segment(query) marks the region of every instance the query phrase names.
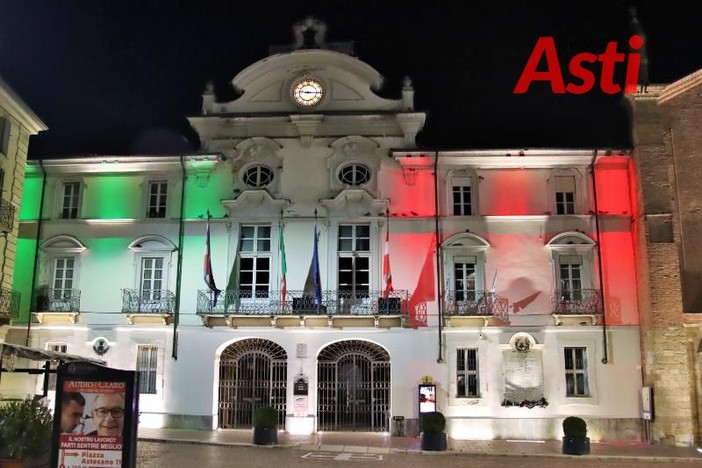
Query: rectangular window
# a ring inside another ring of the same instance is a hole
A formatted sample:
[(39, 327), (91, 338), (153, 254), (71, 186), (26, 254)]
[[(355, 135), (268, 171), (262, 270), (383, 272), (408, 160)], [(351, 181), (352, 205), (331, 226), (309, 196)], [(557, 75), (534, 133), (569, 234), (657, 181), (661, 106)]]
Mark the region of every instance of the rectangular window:
[(72, 297), (73, 281), (75, 268), (75, 259), (72, 257), (62, 257), (54, 259), (53, 284), (53, 295), (52, 299), (56, 300), (60, 300)]
[(144, 257), (142, 259), (141, 272), (141, 292), (142, 300), (148, 301), (153, 300), (160, 300), (162, 292), (164, 288), (164, 259), (161, 257)]
[(479, 386), (478, 359), (478, 350), (474, 348), (466, 348), (462, 349), (457, 349), (457, 397), (480, 397)]
[(4, 188), (5, 173), (4, 169), (0, 168), (0, 194), (1, 194)]
[[(45, 346), (45, 350), (63, 353), (67, 353), (67, 343), (59, 342), (47, 342)], [(48, 386), (48, 390), (55, 391), (56, 387), (57, 377), (55, 373), (51, 373), (49, 376)], [(58, 366), (58, 361), (51, 361), (50, 366), (50, 370), (56, 370)]]
[(562, 300), (573, 301), (577, 301), (582, 300), (582, 281), (581, 268), (582, 258), (577, 255), (559, 255), (560, 295)]
[(350, 298), (367, 297), (370, 289), (370, 225), (340, 225), (338, 232), (338, 289), (344, 298)]
[(7, 156), (9, 151), (10, 129), (11, 125), (9, 119), (0, 116), (0, 153), (1, 153)]
[(454, 280), (455, 301), (474, 301), (476, 297), (476, 261), (475, 257), (456, 257), (454, 260)]
[(156, 394), (157, 363), (158, 355), (158, 347), (154, 345), (137, 345), (137, 358), (136, 369), (139, 375), (139, 394)]
[(459, 216), (463, 215), (465, 216), (472, 215), (471, 178), (452, 178), (452, 195), (453, 215)]
[(61, 218), (66, 219), (78, 219), (78, 211), (80, 196), (80, 182), (71, 182), (69, 183), (64, 183), (63, 188), (63, 194)]
[(166, 218), (167, 188), (167, 181), (149, 181), (149, 195), (147, 211), (147, 216), (150, 218)]
[(556, 213), (560, 215), (565, 214), (575, 214), (575, 176), (555, 176)]
[(270, 255), (271, 245), (271, 226), (242, 226), (239, 247), (239, 287), (240, 291), (239, 298), (268, 298), (270, 286), (271, 259)]
[(589, 396), (589, 390), (587, 374), (587, 348), (581, 347), (566, 347), (564, 350), (564, 363), (566, 387), (566, 396), (571, 397), (578, 397)]

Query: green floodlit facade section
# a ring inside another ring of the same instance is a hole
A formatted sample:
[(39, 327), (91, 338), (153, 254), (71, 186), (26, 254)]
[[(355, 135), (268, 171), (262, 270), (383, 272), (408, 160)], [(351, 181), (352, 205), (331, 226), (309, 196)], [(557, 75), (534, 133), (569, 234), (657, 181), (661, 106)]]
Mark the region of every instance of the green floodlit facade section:
[(141, 210), (141, 190), (135, 190), (134, 176), (124, 175), (105, 175), (92, 177), (87, 180), (87, 187), (83, 198), (82, 217), (88, 219), (113, 219), (140, 218), (145, 212), (145, 208)]
[[(168, 179), (169, 183), (168, 218), (177, 223), (181, 212), (181, 174), (179, 170), (176, 177), (172, 172), (169, 178), (163, 174), (86, 174), (82, 179), (84, 183), (81, 204), (81, 219), (108, 220), (133, 219), (137, 223), (151, 223), (146, 214), (148, 182), (152, 180)], [(133, 272), (124, 270), (127, 264), (131, 270), (133, 263), (133, 255), (128, 248), (129, 243), (134, 240), (114, 231), (116, 227), (96, 226), (90, 230), (90, 237), (77, 236), (87, 249), (82, 255), (82, 263), (88, 262), (92, 264), (91, 270), (102, 277), (114, 279), (92, 287), (93, 291), (81, 291), (82, 298), (119, 294), (122, 288), (133, 288)], [(183, 216), (185, 220), (203, 220), (202, 229), (198, 224), (186, 226), (183, 250), (197, 256), (204, 252), (204, 223), (208, 210), (213, 218), (222, 218), (228, 213), (221, 203), (222, 199), (232, 199), (234, 184), (229, 173), (211, 172), (206, 184), (195, 174), (190, 171), (186, 160), (186, 177)], [(18, 324), (26, 324), (30, 315), (35, 256), (37, 252), (37, 239), (24, 237), (18, 239), (13, 289), (22, 293), (18, 317), (12, 321)], [(19, 212), (20, 221), (32, 223), (39, 220), (43, 180), (41, 168), (35, 165), (28, 165), (26, 174), (22, 201)], [(46, 226), (53, 222), (60, 222), (54, 201), (55, 185), (47, 184), (44, 195), (43, 229), (40, 243), (47, 240)], [(193, 282), (202, 281), (200, 269), (184, 269), (182, 282)], [(218, 271), (216, 276), (219, 283), (225, 284), (228, 272)], [(179, 244), (176, 226), (168, 237), (175, 245)], [(34, 234), (38, 229), (22, 229), (21, 232)], [(116, 269), (124, 273), (124, 279), (115, 276)], [(49, 181), (56, 182), (62, 180), (49, 174)], [(121, 311), (115, 310), (100, 312), (117, 313)], [(169, 287), (174, 291), (176, 284), (172, 283)], [(66, 235), (76, 235), (71, 231), (66, 231)]]
[(35, 239), (18, 239), (17, 244), (14, 278), (13, 281), (13, 289), (20, 292), (21, 299), (18, 318), (13, 320), (16, 323), (27, 323), (31, 301), (32, 275), (34, 268), (34, 258), (37, 244)]
[[(208, 209), (213, 217), (218, 218), (223, 217), (226, 212), (222, 205), (221, 200), (224, 199), (232, 198), (233, 186), (231, 180), (223, 180), (224, 174), (212, 173), (209, 181), (204, 188), (195, 175), (188, 174), (186, 178), (185, 190), (184, 213), (184, 219), (197, 219), (201, 216), (206, 217)], [(218, 189), (222, 187), (228, 188), (227, 193), (221, 193), (221, 191), (213, 190), (213, 186)]]
[(43, 181), (41, 175), (34, 176), (26, 175), (23, 188), (22, 199), (19, 212), (19, 217), (20, 221), (25, 221), (38, 220), (39, 216), (41, 198), (42, 186)]

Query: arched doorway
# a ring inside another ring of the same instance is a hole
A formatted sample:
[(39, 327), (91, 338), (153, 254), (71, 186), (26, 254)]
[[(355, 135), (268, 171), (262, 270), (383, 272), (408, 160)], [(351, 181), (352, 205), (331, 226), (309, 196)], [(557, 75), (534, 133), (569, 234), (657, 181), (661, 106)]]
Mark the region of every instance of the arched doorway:
[(390, 357), (386, 350), (376, 344), (359, 340), (350, 340), (334, 343), (324, 348), (318, 356), (318, 431), (363, 431), (384, 432), (389, 430), (390, 393)]
[(220, 356), (219, 377), (219, 403), (218, 424), (219, 428), (250, 428), (253, 423), (253, 413), (256, 408), (263, 406), (273, 406), (278, 412), (279, 427), (284, 427), (286, 410), (287, 354), (283, 348), (274, 342), (264, 339), (246, 339), (234, 343), (227, 347)]

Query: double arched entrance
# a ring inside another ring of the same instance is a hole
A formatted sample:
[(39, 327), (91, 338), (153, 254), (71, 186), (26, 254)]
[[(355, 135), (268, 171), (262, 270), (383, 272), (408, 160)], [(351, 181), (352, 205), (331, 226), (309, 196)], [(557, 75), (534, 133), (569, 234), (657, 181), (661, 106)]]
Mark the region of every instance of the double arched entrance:
[[(389, 430), (391, 376), (390, 357), (387, 351), (379, 345), (361, 340), (345, 340), (328, 345), (319, 352), (317, 366), (317, 431), (363, 431), (384, 432)], [(257, 407), (269, 405), (277, 409), (279, 417), (279, 427), (283, 428), (287, 407), (287, 354), (283, 348), (270, 340), (260, 339), (246, 339), (231, 344), (221, 353), (219, 369), (219, 405), (218, 424), (220, 428), (251, 428), (253, 420), (253, 413)]]

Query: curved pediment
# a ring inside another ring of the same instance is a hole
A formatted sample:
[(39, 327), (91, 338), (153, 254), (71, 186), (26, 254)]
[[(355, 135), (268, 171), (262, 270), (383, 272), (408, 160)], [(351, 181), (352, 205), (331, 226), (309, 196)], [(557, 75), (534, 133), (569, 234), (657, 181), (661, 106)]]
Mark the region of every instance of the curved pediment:
[(547, 243), (547, 247), (561, 247), (584, 246), (591, 247), (595, 245), (595, 241), (583, 233), (576, 231), (570, 231), (557, 234)]
[(76, 238), (68, 235), (58, 235), (44, 241), (41, 245), (41, 250), (47, 253), (82, 253), (88, 248)]
[(455, 249), (469, 249), (473, 250), (476, 249), (480, 250), (489, 248), (491, 246), (487, 240), (482, 237), (475, 234), (467, 233), (459, 233), (451, 236), (442, 242), (442, 248)]
[(134, 252), (142, 252), (149, 251), (153, 252), (158, 251), (167, 251), (172, 252), (178, 249), (170, 240), (162, 236), (153, 234), (142, 236), (134, 240), (129, 244), (128, 249)]
[(310, 76), (320, 81), (324, 88), (324, 96), (319, 104), (312, 109), (316, 112), (341, 111), (402, 111), (402, 101), (385, 99), (374, 93), (383, 85), (383, 77), (374, 68), (352, 56), (331, 50), (321, 49), (303, 49), (287, 53), (272, 55), (249, 66), (236, 75), (232, 82), (233, 87), (243, 94), (235, 100), (224, 103), (217, 103), (214, 107), (214, 113), (249, 113), (270, 112), (297, 113), (302, 110), (291, 100), (291, 85), (302, 76)]

